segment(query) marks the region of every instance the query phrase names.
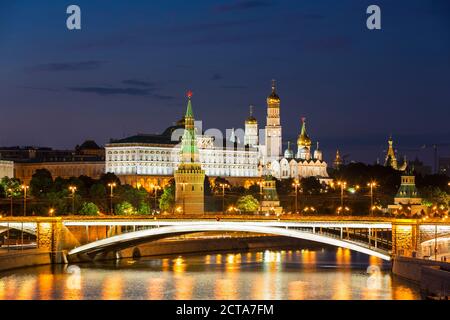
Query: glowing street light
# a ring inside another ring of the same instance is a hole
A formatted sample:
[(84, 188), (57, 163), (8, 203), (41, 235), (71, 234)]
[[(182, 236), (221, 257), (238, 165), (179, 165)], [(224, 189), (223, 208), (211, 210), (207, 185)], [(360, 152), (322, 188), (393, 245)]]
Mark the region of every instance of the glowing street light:
[(72, 196), (72, 213), (74, 216), (75, 212), (75, 192), (77, 191), (77, 187), (75, 186), (69, 186), (69, 190), (70, 190), (72, 194), (71, 198)]
[(26, 206), (27, 194), (28, 189), (29, 191), (29, 186), (25, 185), (22, 185), (21, 188), (24, 192), (24, 216), (26, 216)]
[(347, 185), (347, 183), (343, 181), (339, 181), (338, 180), (337, 185), (339, 185), (341, 189), (341, 203), (340, 207), (343, 208), (344, 206), (344, 190)]
[(298, 213), (298, 188), (300, 185), (299, 181), (297, 180), (296, 179), (292, 185), (295, 189), (295, 213)]
[(13, 190), (14, 189), (10, 188), (7, 190), (10, 198), (10, 215), (12, 218), (13, 214)]
[(373, 188), (377, 187), (377, 185), (375, 181), (373, 181), (369, 183), (368, 182), (367, 186), (370, 187), (370, 198), (371, 200), (370, 205), (371, 211), (371, 215), (373, 215), (374, 206), (373, 201)]
[(259, 185), (260, 189), (260, 201), (259, 212), (261, 215), (262, 211), (262, 206), (263, 194), (263, 190), (264, 182), (265, 181), (261, 180), (256, 183)]
[(113, 189), (118, 185), (115, 182), (113, 183), (108, 183), (108, 187), (110, 188), (110, 212), (112, 216), (113, 213)]
[(157, 209), (157, 198), (158, 190), (159, 190), (163, 189), (158, 185), (154, 186), (153, 187), (154, 193), (155, 209), (155, 213)]
[(225, 197), (225, 190), (226, 186), (228, 189), (229, 185), (228, 184), (224, 184), (222, 183), (218, 185), (221, 187), (222, 187), (222, 212), (224, 215), (225, 211), (225, 205), (224, 201)]

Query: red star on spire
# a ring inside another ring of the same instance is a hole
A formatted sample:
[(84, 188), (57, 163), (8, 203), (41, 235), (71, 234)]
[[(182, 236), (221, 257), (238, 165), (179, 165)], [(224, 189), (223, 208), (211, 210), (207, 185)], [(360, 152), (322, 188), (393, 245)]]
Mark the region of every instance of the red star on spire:
[(188, 90), (186, 94), (189, 99), (191, 99), (191, 98), (193, 94), (193, 93), (190, 89), (189, 92)]
[(302, 117), (301, 120), (303, 124), (306, 120), (306, 117)]

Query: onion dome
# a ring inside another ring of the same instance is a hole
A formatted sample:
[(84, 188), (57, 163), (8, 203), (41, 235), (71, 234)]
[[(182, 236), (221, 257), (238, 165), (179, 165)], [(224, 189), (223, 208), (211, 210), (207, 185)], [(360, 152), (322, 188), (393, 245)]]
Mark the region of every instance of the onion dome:
[(300, 148), (300, 146), (310, 147), (312, 143), (312, 142), (308, 135), (307, 136), (306, 127), (306, 119), (304, 118), (302, 118), (302, 128), (301, 133), (298, 138), (297, 140), (297, 144)]
[(293, 159), (294, 157), (294, 153), (290, 146), (290, 140), (288, 143), (288, 146), (284, 153), (284, 158), (289, 159)]
[(253, 115), (253, 107), (251, 104), (250, 109), (250, 116), (246, 119), (245, 123), (248, 124), (257, 124), (257, 120)]
[(317, 146), (315, 151), (314, 152), (314, 159), (319, 160), (321, 160), (322, 162), (323, 157), (322, 152), (319, 148), (319, 142), (317, 142)]
[(268, 96), (267, 100), (267, 104), (270, 105), (279, 105), (280, 103), (280, 99), (276, 92), (276, 84), (275, 80), (272, 80), (272, 91), (270, 95)]

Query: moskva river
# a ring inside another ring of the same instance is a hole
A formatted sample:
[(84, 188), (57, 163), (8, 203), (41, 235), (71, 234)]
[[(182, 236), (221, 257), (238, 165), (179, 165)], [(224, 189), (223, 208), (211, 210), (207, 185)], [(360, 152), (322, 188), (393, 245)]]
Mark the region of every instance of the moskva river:
[(417, 287), (390, 274), (390, 264), (379, 259), (343, 249), (295, 250), (285, 249), (250, 252), (240, 252), (218, 253), (123, 260), (64, 266), (48, 266), (29, 268), (6, 273), (0, 273), (0, 300), (15, 299), (186, 299), (337, 299), (343, 300), (378, 299), (388, 300), (420, 299), (419, 291)]

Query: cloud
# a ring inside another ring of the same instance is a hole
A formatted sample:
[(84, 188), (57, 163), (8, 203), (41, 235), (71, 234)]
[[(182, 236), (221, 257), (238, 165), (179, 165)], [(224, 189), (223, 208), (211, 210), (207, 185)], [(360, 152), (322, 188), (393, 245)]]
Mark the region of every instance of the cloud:
[(211, 80), (219, 80), (223, 79), (223, 76), (221, 74), (217, 73), (215, 73), (211, 78)]
[(128, 85), (134, 86), (147, 87), (151, 87), (155, 86), (155, 83), (153, 82), (137, 80), (133, 79), (128, 79), (130, 80), (123, 80), (122, 83)]
[(229, 4), (220, 5), (215, 7), (215, 10), (219, 12), (231, 12), (249, 10), (255, 9), (272, 6), (274, 5), (274, 3), (270, 1), (262, 0), (238, 0), (233, 3)]
[(92, 60), (90, 61), (73, 62), (59, 63), (52, 63), (37, 65), (28, 69), (31, 71), (47, 71), (51, 72), (70, 71), (79, 71), (92, 70), (100, 68), (105, 62), (101, 61)]
[(75, 92), (91, 94), (96, 94), (102, 96), (143, 96), (148, 97), (159, 100), (166, 101), (173, 100), (176, 98), (173, 96), (160, 94), (154, 92), (154, 88), (144, 88), (126, 87), (122, 88), (118, 87), (98, 87), (92, 86), (94, 87), (71, 87), (66, 89)]
[(176, 98), (173, 96), (164, 95), (158, 94), (153, 94), (152, 97), (153, 98), (160, 100), (173, 100)]
[(148, 96), (151, 91), (150, 89), (128, 88), (120, 88), (100, 87), (72, 87), (67, 89), (71, 91), (79, 92), (84, 93), (90, 93), (99, 95), (103, 96), (114, 95), (118, 95), (141, 96)]

